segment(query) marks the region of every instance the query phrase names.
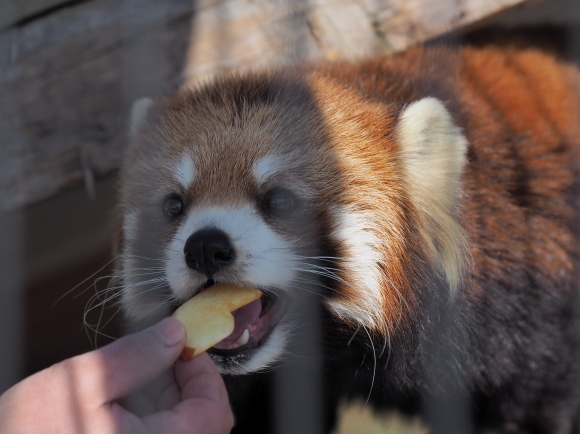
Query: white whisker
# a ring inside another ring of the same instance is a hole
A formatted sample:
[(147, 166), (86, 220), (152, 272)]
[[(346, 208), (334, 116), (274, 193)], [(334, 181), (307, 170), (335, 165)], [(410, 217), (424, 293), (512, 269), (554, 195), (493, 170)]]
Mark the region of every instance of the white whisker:
[(373, 356), (373, 373), (372, 378), (371, 385), (365, 404), (368, 404), (369, 401), (371, 396), (372, 391), (374, 387), (375, 378), (376, 372), (377, 362), (374, 344), (370, 334), (365, 326), (361, 324), (363, 329), (364, 329), (369, 339), (371, 345)]
[(358, 333), (361, 327), (360, 323), (357, 328), (350, 338), (347, 344), (347, 346), (351, 346), (350, 345), (355, 337)]
[[(118, 270), (111, 274), (106, 276), (102, 276), (96, 279), (91, 286), (96, 288), (97, 284), (104, 279), (110, 279), (106, 288), (95, 292), (89, 299), (86, 304), (83, 316), (83, 323), (88, 333), (93, 332), (94, 334), (91, 340), (95, 348), (97, 347), (97, 340), (99, 336), (103, 336), (107, 338), (114, 339), (113, 337), (109, 336), (102, 331), (122, 310), (120, 304), (120, 300), (124, 293), (141, 287), (144, 288), (142, 294), (152, 291), (158, 290), (167, 286), (167, 282), (164, 276), (163, 267), (142, 267), (133, 269), (130, 277), (145, 277), (146, 279), (130, 284), (123, 283), (125, 274), (122, 270)], [(117, 306), (116, 310), (103, 324), (104, 318), (105, 310), (113, 306)], [(94, 322), (89, 322), (89, 315), (98, 310), (97, 317)], [(150, 258), (143, 258), (147, 260), (153, 260)]]
[[(61, 300), (65, 297), (70, 294), (78, 288), (85, 283), (90, 280), (101, 272), (113, 262), (118, 258), (116, 256), (108, 261), (100, 268), (91, 275), (89, 276), (69, 290), (63, 294), (53, 303), (53, 307)], [(86, 292), (92, 285), (90, 285), (74, 297), (79, 296)]]

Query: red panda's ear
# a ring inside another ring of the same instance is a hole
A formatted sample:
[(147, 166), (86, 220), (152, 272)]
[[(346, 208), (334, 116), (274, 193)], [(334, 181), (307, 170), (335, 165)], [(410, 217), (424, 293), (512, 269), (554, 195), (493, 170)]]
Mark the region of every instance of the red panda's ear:
[(131, 110), (130, 121), (130, 126), (129, 131), (131, 136), (134, 136), (141, 128), (145, 123), (147, 116), (148, 111), (153, 104), (153, 100), (149, 98), (142, 98), (134, 102)]
[(434, 194), (438, 201), (443, 201), (446, 207), (451, 207), (455, 205), (460, 186), (460, 179), (466, 160), (467, 142), (459, 128), (455, 126), (451, 117), (445, 107), (438, 99), (429, 97), (420, 100), (409, 105), (402, 114), (397, 127), (401, 153), (410, 184), (414, 195), (419, 195), (418, 199), (423, 200), (432, 198)]
[(400, 150), (400, 156), (409, 196), (423, 217), (423, 231), (425, 239), (430, 248), (433, 258), (446, 278), (452, 291), (459, 285), (465, 266), (463, 233), (455, 218), (461, 189), (461, 175), (466, 162), (467, 142), (461, 131), (453, 122), (451, 116), (441, 101), (430, 96), (410, 104), (403, 112), (397, 125), (397, 133)]

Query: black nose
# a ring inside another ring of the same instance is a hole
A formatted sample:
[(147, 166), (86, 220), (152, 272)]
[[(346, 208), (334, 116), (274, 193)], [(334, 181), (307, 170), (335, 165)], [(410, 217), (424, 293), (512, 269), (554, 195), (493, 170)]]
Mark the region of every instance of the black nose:
[(235, 258), (235, 252), (226, 234), (218, 229), (203, 229), (190, 236), (186, 242), (184, 250), (186, 264), (191, 268), (205, 274), (208, 278), (212, 278), (219, 269), (232, 263)]

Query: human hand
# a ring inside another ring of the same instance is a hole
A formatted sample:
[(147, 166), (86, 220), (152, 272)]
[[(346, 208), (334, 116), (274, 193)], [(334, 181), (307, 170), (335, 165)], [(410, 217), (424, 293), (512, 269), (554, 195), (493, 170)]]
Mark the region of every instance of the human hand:
[[(64, 361), (31, 376), (14, 386), (0, 397), (0, 432), (5, 434), (18, 433), (138, 433), (208, 433), (220, 434), (229, 432), (233, 424), (233, 418), (224, 384), (215, 366), (206, 353), (186, 362), (178, 361), (173, 372), (161, 375), (173, 366), (185, 344), (185, 329), (178, 320), (167, 318), (156, 325), (133, 335), (129, 335), (99, 349)], [(155, 411), (145, 416), (138, 416), (122, 407), (119, 401), (156, 379), (160, 395), (153, 398)]]

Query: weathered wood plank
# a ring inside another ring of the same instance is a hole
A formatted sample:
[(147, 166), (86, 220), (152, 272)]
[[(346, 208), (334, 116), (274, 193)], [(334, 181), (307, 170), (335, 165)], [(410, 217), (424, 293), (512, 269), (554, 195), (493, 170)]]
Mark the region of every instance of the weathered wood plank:
[(196, 24), (189, 51), (186, 75), (192, 84), (219, 71), (267, 66), (303, 60), (323, 59), (332, 60), (341, 58), (354, 59), (377, 53), (388, 53), (405, 49), (412, 45), (441, 35), (446, 32), (469, 25), (521, 3), (526, 0), (383, 0), (290, 0), (274, 2), (267, 0), (229, 0), (225, 1), (203, 0), (198, 3)]
[(67, 3), (71, 3), (71, 0), (0, 0), (0, 29), (19, 22), (46, 11)]
[(166, 0), (93, 0), (74, 5), (23, 26), (7, 29), (0, 33), (0, 200), (0, 209), (14, 209), (50, 196), (65, 187), (111, 171), (118, 167), (122, 157), (127, 115), (131, 102), (138, 97), (163, 93), (182, 82), (185, 61), (189, 83), (225, 70), (285, 63), (308, 59), (354, 58), (373, 53), (384, 53), (402, 49), (451, 29), (466, 25), (524, 0), (317, 0)]
[(20, 28), (13, 28), (0, 33), (0, 144), (0, 208), (13, 209), (50, 196), (66, 186), (80, 182), (88, 169), (98, 175), (106, 173), (119, 166), (125, 141), (126, 121), (131, 102), (137, 97), (165, 92), (179, 82), (190, 30), (192, 7), (190, 0), (174, 0), (166, 2), (151, 0), (132, 1), (100, 0), (77, 5)]

